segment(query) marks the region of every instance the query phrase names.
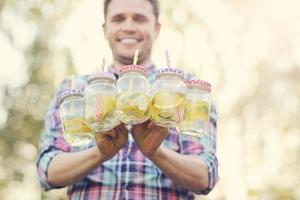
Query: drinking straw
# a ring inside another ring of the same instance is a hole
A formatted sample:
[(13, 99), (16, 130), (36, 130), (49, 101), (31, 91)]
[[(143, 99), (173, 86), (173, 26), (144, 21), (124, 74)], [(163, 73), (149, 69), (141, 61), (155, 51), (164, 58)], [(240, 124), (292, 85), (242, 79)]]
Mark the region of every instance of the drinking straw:
[[(98, 109), (96, 107), (94, 111), (95, 112), (95, 114), (97, 121), (100, 121), (99, 113), (98, 113)], [(96, 106), (97, 107), (97, 106)]]
[[(136, 51), (135, 49), (135, 52), (133, 61), (133, 65), (136, 65), (138, 60), (139, 52), (138, 48)], [(133, 83), (133, 79), (130, 79), (128, 91), (131, 91)]]
[[(70, 87), (70, 91), (74, 90), (75, 88), (76, 90), (76, 79), (74, 73), (71, 77)], [(74, 110), (76, 110), (75, 104), (73, 103), (72, 102), (70, 109), (73, 113)]]
[[(170, 68), (171, 66), (170, 59), (169, 55), (168, 50), (165, 50), (165, 55), (167, 63), (167, 67)], [(180, 119), (180, 114), (179, 107), (177, 107), (176, 109), (178, 124), (180, 122), (181, 118)]]
[[(100, 121), (100, 111), (101, 105), (100, 107), (101, 103), (100, 105), (101, 101), (101, 99), (98, 95), (98, 97), (96, 97), (96, 101), (95, 112), (97, 120)], [(105, 58), (103, 58), (102, 61), (100, 72), (104, 72), (105, 64)]]
[(179, 107), (176, 108), (178, 122), (179, 123), (181, 119), (180, 116), (180, 114)]
[(133, 61), (133, 65), (136, 65), (138, 60), (139, 52), (138, 48), (137, 50), (135, 50), (134, 58)]
[(97, 120), (100, 121), (100, 97), (96, 97), (96, 110), (95, 108), (96, 116)]
[(101, 68), (102, 71), (100, 72), (104, 72), (105, 66), (105, 58), (103, 58)]
[(168, 68), (172, 67), (171, 66), (169, 55), (168, 50), (165, 50), (165, 55), (167, 63)]

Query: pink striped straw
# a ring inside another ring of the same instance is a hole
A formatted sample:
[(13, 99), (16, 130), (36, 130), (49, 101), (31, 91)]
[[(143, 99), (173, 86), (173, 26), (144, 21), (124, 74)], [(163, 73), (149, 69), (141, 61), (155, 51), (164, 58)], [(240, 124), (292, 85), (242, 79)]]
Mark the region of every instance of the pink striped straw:
[(165, 54), (167, 62), (167, 65), (169, 69), (171, 65), (169, 55), (168, 50), (165, 50)]
[(103, 58), (102, 63), (101, 69), (102, 71), (100, 72), (104, 72), (105, 64), (105, 58)]
[(179, 124), (180, 120), (181, 120), (179, 107), (177, 107), (176, 112), (177, 110), (177, 115), (178, 121), (177, 121)]
[(96, 109), (95, 109), (97, 120), (100, 121), (100, 97), (97, 97), (96, 100)]
[(100, 121), (99, 112), (98, 114), (97, 109), (94, 110), (95, 114), (95, 115), (97, 119), (97, 121)]

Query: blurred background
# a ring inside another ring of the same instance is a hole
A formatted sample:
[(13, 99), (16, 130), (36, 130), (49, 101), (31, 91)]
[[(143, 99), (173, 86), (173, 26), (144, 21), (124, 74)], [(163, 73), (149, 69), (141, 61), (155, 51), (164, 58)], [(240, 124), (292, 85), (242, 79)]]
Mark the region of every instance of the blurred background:
[[(300, 194), (300, 52), (300, 0), (292, 0), (164, 0), (161, 4), (161, 13), (162, 31), (153, 53), (154, 61), (159, 66), (165, 66), (164, 50), (168, 48), (172, 64), (199, 76), (213, 84), (213, 97), (218, 109), (218, 131), (217, 152), (219, 160), (219, 171), (220, 179), (215, 188), (208, 196), (199, 197), (199, 199), (222, 200), (300, 200)], [(21, 0), (0, 0), (0, 200), (16, 200), (65, 199), (65, 189), (51, 191), (46, 193), (41, 190), (36, 180), (35, 163), (38, 151), (38, 143), (45, 113), (51, 97), (60, 81), (67, 75), (92, 73), (98, 70), (103, 57), (111, 60), (110, 50), (103, 36), (101, 26), (103, 22), (102, 1), (88, 0)]]

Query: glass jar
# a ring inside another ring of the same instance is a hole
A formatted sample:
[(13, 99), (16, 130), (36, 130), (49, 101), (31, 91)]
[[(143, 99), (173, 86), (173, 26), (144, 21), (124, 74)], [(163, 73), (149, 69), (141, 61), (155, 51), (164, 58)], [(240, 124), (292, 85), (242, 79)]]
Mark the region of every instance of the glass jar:
[(77, 146), (84, 145), (89, 143), (94, 139), (91, 133), (91, 129), (87, 127), (84, 123), (84, 112), (85, 102), (83, 96), (82, 90), (67, 90), (60, 98), (60, 104), (59, 111), (60, 109), (61, 118), (63, 126), (64, 136), (65, 140), (72, 146)]
[(153, 122), (160, 126), (167, 127), (176, 127), (179, 123), (181, 121), (182, 115), (184, 109), (185, 93), (186, 86), (184, 82), (184, 71), (174, 68), (162, 68), (157, 71), (157, 75), (156, 80), (153, 85), (151, 91), (151, 96), (150, 117)]
[(89, 76), (87, 83), (88, 84), (85, 90), (84, 95), (86, 103), (85, 104), (85, 122), (94, 132), (107, 131), (112, 129), (120, 123), (118, 113), (116, 107), (116, 96), (117, 92), (116, 83), (116, 79), (114, 75), (110, 73), (102, 73)]
[(210, 113), (211, 103), (211, 98), (210, 93), (211, 89), (211, 85), (207, 82), (200, 80), (190, 80), (185, 82), (187, 86), (187, 91), (186, 104), (184, 113), (182, 121), (179, 126), (178, 129), (181, 133), (194, 136), (201, 136), (208, 133)]
[(149, 103), (150, 99), (149, 95), (150, 89), (149, 83), (147, 79), (147, 73), (146, 69), (142, 66), (138, 65), (129, 65), (121, 68), (120, 71), (120, 77), (117, 82), (118, 93), (117, 98), (117, 108), (120, 113), (120, 119), (124, 124), (134, 125), (139, 124), (149, 119)]

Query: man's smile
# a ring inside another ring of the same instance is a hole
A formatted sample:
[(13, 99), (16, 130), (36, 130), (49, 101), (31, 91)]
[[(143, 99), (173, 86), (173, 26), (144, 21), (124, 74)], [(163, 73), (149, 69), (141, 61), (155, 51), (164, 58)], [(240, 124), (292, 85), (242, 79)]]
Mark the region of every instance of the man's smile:
[(142, 38), (141, 37), (133, 36), (122, 36), (117, 38), (117, 42), (119, 42), (125, 45), (132, 45), (136, 44), (141, 41), (142, 41)]

